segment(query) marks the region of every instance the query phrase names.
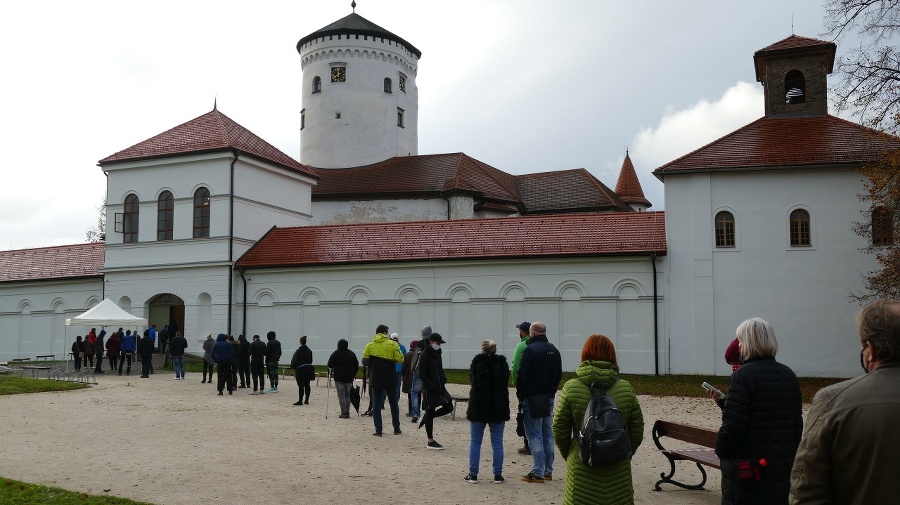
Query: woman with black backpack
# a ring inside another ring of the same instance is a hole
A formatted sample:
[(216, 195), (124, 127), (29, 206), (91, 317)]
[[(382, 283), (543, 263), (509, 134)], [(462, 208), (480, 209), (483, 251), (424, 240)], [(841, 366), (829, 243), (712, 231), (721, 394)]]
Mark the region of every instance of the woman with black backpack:
[(564, 505), (588, 504), (595, 505), (634, 504), (634, 493), (630, 458), (611, 463), (593, 466), (582, 461), (577, 440), (573, 436), (573, 430), (581, 430), (586, 409), (593, 396), (593, 391), (602, 391), (616, 403), (630, 436), (632, 456), (643, 440), (644, 421), (638, 400), (630, 383), (620, 378), (614, 345), (607, 336), (597, 334), (589, 336), (582, 349), (581, 362), (575, 371), (576, 377), (564, 383), (552, 424), (555, 443), (567, 464), (563, 501)]

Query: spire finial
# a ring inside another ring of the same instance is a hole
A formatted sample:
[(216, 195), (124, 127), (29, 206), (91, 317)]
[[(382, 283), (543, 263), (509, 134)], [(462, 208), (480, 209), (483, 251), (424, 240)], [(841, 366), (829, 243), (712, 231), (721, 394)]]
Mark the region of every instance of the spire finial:
[(214, 95), (214, 104), (213, 111), (216, 111), (217, 109), (217, 95)]
[(352, 10), (353, 8), (353, 13), (355, 13), (355, 9), (357, 5), (355, 1), (356, 0), (352, 0), (351, 4)]

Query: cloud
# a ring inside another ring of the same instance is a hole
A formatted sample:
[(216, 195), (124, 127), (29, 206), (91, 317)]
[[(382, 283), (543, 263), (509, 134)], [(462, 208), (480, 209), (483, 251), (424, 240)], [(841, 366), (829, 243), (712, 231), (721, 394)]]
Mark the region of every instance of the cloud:
[(662, 165), (693, 151), (763, 116), (764, 112), (763, 90), (761, 86), (745, 82), (738, 82), (725, 91), (719, 99), (713, 102), (701, 100), (689, 108), (682, 110), (668, 110), (655, 127), (641, 128), (631, 142), (631, 156), (646, 196), (654, 205), (653, 210), (663, 210), (663, 186), (651, 173)]

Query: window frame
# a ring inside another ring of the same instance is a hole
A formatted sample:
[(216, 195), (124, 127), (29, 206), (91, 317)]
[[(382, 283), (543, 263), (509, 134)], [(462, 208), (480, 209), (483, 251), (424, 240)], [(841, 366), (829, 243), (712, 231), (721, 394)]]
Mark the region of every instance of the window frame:
[(397, 126), (401, 128), (405, 128), (405, 110), (399, 107), (397, 109)]
[(400, 92), (406, 93), (406, 83), (407, 77), (404, 73), (399, 73), (398, 76), (398, 88)]
[(384, 77), (384, 92), (387, 93), (392, 93), (392, 81), (390, 78), (386, 77), (385, 79)]
[[(796, 207), (789, 210), (788, 215), (788, 244), (791, 249), (810, 249), (814, 246), (812, 213), (808, 209), (801, 207)], [(799, 218), (805, 214), (805, 219)]]
[(313, 79), (312, 84), (312, 93), (317, 93), (321, 92), (322, 87), (321, 84), (321, 77), (316, 75)]
[(157, 241), (173, 240), (174, 236), (174, 197), (171, 191), (163, 190), (157, 199)]
[(211, 195), (209, 189), (205, 187), (201, 187), (194, 191), (193, 198), (192, 238), (209, 238), (210, 234), (211, 215), (210, 211), (211, 205)]
[(123, 205), (123, 243), (137, 243), (139, 240), (139, 225), (140, 201), (135, 193), (131, 193), (125, 197)]
[(714, 225), (714, 244), (716, 249), (737, 249), (736, 219), (733, 212), (729, 210), (720, 210), (715, 213), (713, 221)]
[[(792, 69), (785, 74), (784, 86), (785, 102), (792, 105), (795, 104), (805, 103), (806, 93), (806, 82), (804, 73), (797, 69)], [(789, 96), (790, 90), (794, 88), (800, 89), (800, 95)]]

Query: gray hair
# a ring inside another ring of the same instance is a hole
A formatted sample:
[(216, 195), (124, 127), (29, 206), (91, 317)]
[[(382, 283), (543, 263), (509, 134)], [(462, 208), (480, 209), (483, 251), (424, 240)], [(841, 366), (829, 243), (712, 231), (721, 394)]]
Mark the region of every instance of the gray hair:
[(496, 342), (490, 339), (484, 339), (481, 344), (482, 353), (483, 353), (489, 356), (496, 354), (497, 347)]
[(890, 361), (900, 359), (900, 301), (892, 300), (879, 300), (861, 309), (856, 318), (860, 339), (863, 346), (868, 342), (872, 343), (875, 359), (879, 361)]
[(766, 356), (776, 356), (778, 349), (778, 343), (772, 326), (766, 321), (757, 317), (743, 321), (736, 329), (736, 335), (742, 348), (742, 355), (745, 360)]

